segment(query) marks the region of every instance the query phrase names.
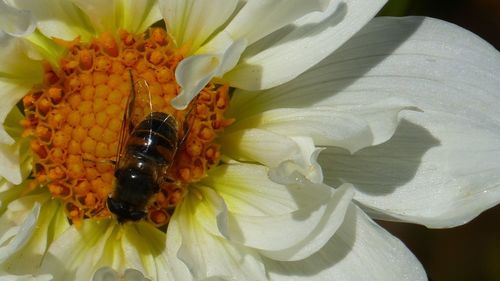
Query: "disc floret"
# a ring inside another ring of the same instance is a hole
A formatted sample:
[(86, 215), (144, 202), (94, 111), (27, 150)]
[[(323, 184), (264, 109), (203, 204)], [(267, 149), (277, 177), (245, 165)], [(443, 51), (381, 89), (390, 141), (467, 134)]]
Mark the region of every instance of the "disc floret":
[[(174, 163), (166, 176), (175, 181), (162, 184), (161, 188), (148, 205), (148, 220), (158, 226), (167, 224), (175, 207), (182, 199), (190, 184), (204, 177), (208, 169), (217, 164), (220, 156), (219, 147), (215, 142), (217, 134), (232, 122), (222, 117), (229, 103), (228, 86), (210, 83), (203, 89), (187, 110), (179, 111), (170, 106), (170, 101), (179, 94), (180, 89), (175, 80), (175, 68), (185, 56), (183, 47), (177, 48), (165, 31), (157, 27), (146, 34), (136, 35), (123, 31), (117, 36), (107, 33), (102, 34), (88, 43), (82, 43), (77, 40), (63, 43), (67, 51), (58, 66), (46, 66), (43, 84), (35, 87), (24, 97), (25, 118), (22, 123), (25, 129), (24, 135), (31, 138), (31, 149), (34, 155), (33, 173), (36, 184), (47, 188), (53, 197), (62, 201), (69, 219), (75, 223), (87, 218), (106, 218), (111, 216), (105, 202), (114, 189), (114, 171), (124, 113), (131, 90), (130, 73), (137, 79), (146, 80), (154, 111), (166, 112), (174, 116), (179, 124), (188, 124), (189, 129), (179, 133), (183, 142), (179, 147)], [(147, 108), (138, 108), (137, 112), (145, 112)]]

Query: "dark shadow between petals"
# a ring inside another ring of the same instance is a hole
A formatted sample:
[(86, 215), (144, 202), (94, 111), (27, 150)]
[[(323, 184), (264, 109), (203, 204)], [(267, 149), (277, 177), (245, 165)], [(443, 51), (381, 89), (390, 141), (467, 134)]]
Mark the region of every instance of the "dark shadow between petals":
[[(338, 4), (335, 10), (328, 16), (319, 23), (312, 23), (300, 26), (292, 24), (287, 25), (268, 35), (248, 47), (244, 52), (242, 56), (244, 57), (248, 56), (252, 56), (258, 53), (262, 50), (265, 50), (271, 47), (275, 47), (299, 40), (305, 38), (302, 36), (306, 33), (308, 37), (311, 37), (324, 31), (325, 30), (314, 30), (317, 25), (320, 24), (328, 23), (324, 29), (338, 25), (346, 17), (348, 8), (344, 1)], [(294, 36), (287, 36), (292, 32), (296, 32)]]
[(338, 234), (336, 234), (327, 242), (325, 246), (317, 252), (309, 257), (302, 260), (287, 262), (277, 262), (264, 257), (264, 264), (271, 265), (267, 267), (268, 272), (274, 272), (281, 275), (290, 276), (309, 277), (318, 275), (323, 271), (335, 266), (338, 263), (344, 259), (352, 250), (354, 246), (357, 228), (356, 227), (356, 222), (357, 218), (355, 212), (355, 206), (351, 204), (348, 209), (344, 221), (340, 227), (339, 232), (345, 233), (354, 235), (343, 235), (349, 238), (347, 239)]
[(322, 167), (331, 166), (324, 174), (326, 183), (331, 186), (336, 187), (345, 182), (352, 183), (356, 188), (364, 193), (382, 196), (393, 192), (396, 188), (405, 184), (413, 179), (421, 163), (422, 159), (426, 152), (432, 148), (440, 145), (440, 141), (433, 136), (427, 129), (406, 120), (402, 120), (392, 138), (388, 141), (379, 145), (363, 149), (351, 155), (348, 151), (338, 148), (329, 148), (324, 154), (320, 155), (319, 161)]

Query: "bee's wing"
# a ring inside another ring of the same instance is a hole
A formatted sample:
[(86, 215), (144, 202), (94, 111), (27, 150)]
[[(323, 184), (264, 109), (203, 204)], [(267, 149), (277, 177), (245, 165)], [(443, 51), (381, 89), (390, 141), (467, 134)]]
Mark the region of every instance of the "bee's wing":
[(133, 112), (134, 115), (133, 118), (136, 124), (136, 125), (143, 120), (153, 112), (153, 107), (152, 96), (149, 87), (148, 83), (143, 79), (138, 79), (134, 84), (135, 91), (136, 97), (134, 103), (134, 109), (138, 109)]
[(151, 94), (147, 82), (143, 79), (135, 80), (131, 71), (129, 71), (131, 90), (127, 102), (123, 118), (122, 126), (120, 131), (118, 147), (118, 151), (116, 157), (116, 169), (122, 166), (120, 162), (122, 159), (128, 138), (130, 134), (139, 123), (148, 115), (152, 112), (152, 103)]

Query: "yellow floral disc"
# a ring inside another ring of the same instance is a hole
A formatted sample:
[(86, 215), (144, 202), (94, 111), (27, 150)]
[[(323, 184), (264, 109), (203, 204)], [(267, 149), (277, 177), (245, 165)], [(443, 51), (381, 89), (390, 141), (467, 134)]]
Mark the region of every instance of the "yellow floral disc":
[(189, 113), (187, 136), (183, 137), (173, 165), (169, 169), (167, 176), (175, 181), (162, 184), (161, 189), (148, 204), (148, 220), (158, 226), (166, 225), (175, 207), (182, 199), (189, 185), (205, 176), (208, 169), (217, 164), (220, 155), (219, 148), (214, 142), (218, 133), (232, 122), (222, 117), (229, 103), (228, 86), (209, 83), (185, 111), (176, 111), (169, 103), (181, 91), (175, 80), (175, 68), (184, 57), (183, 48), (176, 48), (164, 29), (156, 28), (146, 34), (136, 35), (121, 31), (118, 39), (105, 32), (87, 44), (76, 41), (63, 43), (67, 50), (58, 67), (46, 66), (43, 86), (34, 87), (24, 98), (25, 118), (23, 122), (26, 136), (32, 137), (31, 148), (35, 155), (34, 176), (36, 183), (49, 189), (53, 197), (61, 200), (71, 222), (77, 223), (86, 218), (106, 218), (111, 215), (105, 202), (114, 189), (115, 160), (119, 149), (119, 139), (124, 113), (131, 90), (131, 76), (136, 80), (143, 79), (147, 83), (154, 111), (166, 112), (174, 116), (179, 124), (183, 124)]

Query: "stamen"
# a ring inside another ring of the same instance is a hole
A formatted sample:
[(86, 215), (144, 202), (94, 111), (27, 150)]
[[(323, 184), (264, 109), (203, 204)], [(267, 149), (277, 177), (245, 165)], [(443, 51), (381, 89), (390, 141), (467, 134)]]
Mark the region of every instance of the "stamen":
[[(229, 103), (228, 87), (209, 83), (186, 111), (176, 111), (169, 103), (180, 91), (174, 76), (176, 66), (184, 57), (187, 47), (176, 48), (164, 29), (151, 29), (147, 35), (134, 35), (121, 30), (118, 39), (110, 33), (104, 33), (86, 45), (77, 39), (71, 42), (58, 42), (67, 48), (67, 55), (61, 59), (57, 70), (46, 64), (44, 85), (33, 88), (23, 99), (26, 116), (22, 123), (25, 129), (24, 136), (31, 136), (31, 149), (34, 155), (34, 178), (38, 184), (46, 187), (53, 197), (62, 201), (69, 219), (76, 224), (87, 218), (106, 218), (112, 216), (106, 206), (107, 199), (115, 187), (115, 159), (119, 150), (118, 143), (128, 97), (131, 90), (130, 71), (136, 81), (146, 80), (151, 97), (154, 111), (165, 112), (175, 117), (178, 123), (180, 144), (172, 166), (159, 180), (160, 190), (147, 205), (148, 221), (158, 226), (167, 224), (176, 206), (188, 191), (189, 184), (200, 180), (212, 166), (217, 165), (220, 155), (218, 146), (214, 142), (218, 133), (230, 124), (231, 120), (224, 119), (223, 115)], [(141, 120), (138, 114), (133, 121), (137, 125)], [(148, 108), (136, 108), (137, 112), (146, 112)]]

